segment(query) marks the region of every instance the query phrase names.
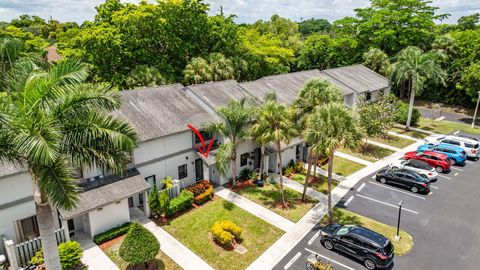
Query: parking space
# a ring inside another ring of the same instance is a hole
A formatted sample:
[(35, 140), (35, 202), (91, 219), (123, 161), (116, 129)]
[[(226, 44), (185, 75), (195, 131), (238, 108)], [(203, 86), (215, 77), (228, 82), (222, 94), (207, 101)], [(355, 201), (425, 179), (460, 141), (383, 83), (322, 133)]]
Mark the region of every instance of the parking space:
[[(399, 202), (403, 201), (401, 224), (401, 228), (411, 234), (414, 239), (414, 246), (409, 254), (395, 258), (392, 268), (405, 270), (416, 269), (479, 269), (480, 261), (480, 244), (480, 198), (478, 194), (480, 189), (480, 161), (470, 161), (463, 167), (455, 167), (447, 174), (439, 174), (438, 180), (433, 183), (430, 194), (418, 194), (390, 185), (378, 183), (375, 179), (375, 174), (363, 178), (344, 196), (337, 206), (392, 226), (396, 226)], [(278, 264), (274, 269), (305, 269), (306, 260), (312, 253), (316, 253), (326, 260), (330, 260), (336, 269), (365, 269), (361, 263), (344, 255), (326, 250), (320, 243), (318, 229), (314, 229), (308, 234), (302, 240), (283, 261)]]

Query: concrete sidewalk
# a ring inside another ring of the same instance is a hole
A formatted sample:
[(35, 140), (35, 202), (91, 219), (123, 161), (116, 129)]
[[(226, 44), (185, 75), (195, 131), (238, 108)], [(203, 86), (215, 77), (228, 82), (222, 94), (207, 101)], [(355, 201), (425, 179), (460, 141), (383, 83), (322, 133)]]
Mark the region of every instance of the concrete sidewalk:
[(342, 158), (350, 160), (355, 162), (366, 166), (369, 166), (373, 163), (368, 161), (354, 156), (337, 151), (336, 151), (334, 155)]
[(418, 142), (418, 141), (422, 141), (421, 139), (415, 138), (407, 135), (401, 134), (395, 132), (389, 131), (388, 134), (393, 135), (398, 137), (407, 139)]
[[(298, 192), (303, 194), (304, 185), (301, 184), (286, 177), (283, 177), (284, 181), (284, 185)], [(326, 195), (313, 189), (309, 187), (307, 189), (306, 195), (311, 197), (315, 199), (320, 201), (325, 199)]]
[(371, 140), (369, 140), (368, 143), (371, 144), (384, 148), (391, 150), (396, 152), (402, 150), (399, 148), (395, 147), (385, 144)]
[(232, 203), (252, 214), (260, 218), (281, 229), (284, 231), (290, 231), (296, 224), (287, 219), (260, 205), (226, 188), (220, 186), (220, 187), (215, 188), (215, 194)]
[(81, 232), (76, 232), (74, 236), (70, 239), (73, 241), (77, 241), (82, 246), (83, 252), (83, 256), (81, 260), (84, 265), (88, 267), (88, 269), (93, 269), (116, 270), (120, 270), (107, 255), (90, 239), (90, 237)]
[[(316, 169), (316, 173), (317, 175), (321, 175), (325, 177), (328, 177), (328, 171), (321, 168), (322, 167), (317, 166)], [(332, 178), (340, 182), (345, 180), (346, 178), (343, 176), (333, 173), (332, 174)], [(304, 164), (305, 170), (308, 170), (308, 164)], [(312, 167), (312, 172), (313, 170), (313, 165)]]

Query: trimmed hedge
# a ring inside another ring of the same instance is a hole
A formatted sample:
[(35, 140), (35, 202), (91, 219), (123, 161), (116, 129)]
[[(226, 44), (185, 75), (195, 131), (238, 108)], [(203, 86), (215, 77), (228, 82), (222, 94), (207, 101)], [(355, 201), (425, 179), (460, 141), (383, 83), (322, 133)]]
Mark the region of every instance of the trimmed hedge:
[[(72, 241), (68, 241), (58, 245), (59, 256), (62, 270), (69, 270), (74, 269), (80, 264), (83, 253), (81, 246), (78, 242)], [(30, 261), (31, 264), (36, 265), (42, 265), (44, 262), (43, 250), (41, 249), (36, 252), (34, 257)]]
[(226, 220), (222, 220), (220, 221), (215, 222), (211, 229), (211, 232), (214, 240), (224, 246), (229, 246), (233, 245), (235, 239), (237, 241), (241, 239), (241, 234), (244, 230), (238, 226), (234, 223), (230, 221)]
[(130, 229), (127, 235), (121, 245), (119, 249), (119, 254), (122, 259), (129, 263), (134, 264), (139, 264), (148, 262), (152, 260), (156, 257), (160, 250), (160, 245), (156, 237), (148, 230), (141, 225), (137, 223), (133, 223), (130, 227)]
[(191, 207), (194, 197), (193, 193), (187, 190), (182, 190), (179, 196), (171, 200), (168, 209), (167, 214), (170, 216), (174, 215), (174, 214), (182, 211), (187, 209)]
[(98, 245), (108, 241), (114, 239), (127, 233), (129, 230), (132, 223), (131, 222), (127, 222), (122, 225), (108, 230), (104, 232), (98, 234), (94, 236), (93, 241)]
[(195, 197), (194, 198), (194, 203), (197, 205), (201, 205), (210, 200), (213, 198), (213, 186), (209, 185), (206, 190), (201, 194)]

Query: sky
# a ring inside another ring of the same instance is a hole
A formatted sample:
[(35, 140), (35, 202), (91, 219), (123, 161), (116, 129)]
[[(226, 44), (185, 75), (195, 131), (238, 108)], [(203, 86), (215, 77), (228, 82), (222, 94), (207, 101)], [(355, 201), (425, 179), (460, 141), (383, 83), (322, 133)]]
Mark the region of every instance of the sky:
[[(370, 0), (203, 0), (211, 5), (210, 14), (218, 13), (222, 5), (225, 15), (236, 14), (236, 22), (243, 23), (250, 23), (259, 19), (268, 20), (272, 14), (278, 14), (296, 21), (303, 19), (314, 18), (323, 18), (333, 21), (348, 16), (354, 15), (354, 9), (368, 6)], [(74, 21), (80, 23), (86, 20), (92, 20), (96, 12), (94, 7), (104, 2), (103, 0), (0, 0), (0, 21), (8, 21), (22, 14), (36, 15), (46, 19), (51, 18), (62, 21)], [(448, 19), (444, 20), (444, 23), (455, 23), (459, 17), (472, 14), (480, 11), (480, 0), (433, 0), (434, 5), (440, 7), (440, 12), (452, 14)], [(128, 2), (138, 2), (138, 0), (131, 0)]]

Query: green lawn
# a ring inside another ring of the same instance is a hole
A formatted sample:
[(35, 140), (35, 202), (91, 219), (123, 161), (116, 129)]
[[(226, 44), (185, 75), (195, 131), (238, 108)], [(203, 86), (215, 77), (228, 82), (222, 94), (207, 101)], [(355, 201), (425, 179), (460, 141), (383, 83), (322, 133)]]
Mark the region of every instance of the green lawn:
[(423, 139), (430, 135), (429, 134), (422, 132), (412, 130), (408, 131), (403, 130), (405, 129), (395, 127), (390, 130), (390, 131), (395, 132), (400, 134), (405, 135), (419, 139)]
[[(333, 172), (336, 174), (346, 177), (365, 167), (367, 167), (366, 166), (349, 160), (344, 158), (335, 156), (334, 159), (333, 168)], [(328, 168), (328, 163), (321, 167), (321, 168), (325, 170), (329, 169)]]
[(318, 201), (308, 198), (307, 202), (303, 203), (301, 201), (302, 194), (292, 189), (285, 187), (284, 191), (285, 197), (288, 203), (288, 209), (284, 209), (277, 207), (280, 200), (280, 195), (278, 185), (269, 184), (263, 187), (249, 187), (241, 189), (237, 193), (261, 205), (295, 223), (301, 219)]
[(347, 154), (372, 162), (375, 162), (388, 156), (396, 152), (393, 151), (382, 147), (381, 147), (371, 144), (367, 144), (367, 148), (365, 151), (364, 147), (364, 143), (362, 143), (357, 149), (353, 150), (346, 148), (341, 148), (337, 151)]
[[(342, 224), (351, 224), (360, 225), (370, 229), (379, 233), (390, 239), (394, 246), (394, 252), (396, 256), (401, 256), (407, 254), (412, 248), (414, 244), (412, 236), (406, 232), (400, 229), (400, 240), (398, 241), (395, 240), (396, 232), (396, 227), (391, 226), (366, 217), (343, 209), (338, 208), (334, 208), (334, 222)], [(328, 222), (328, 217), (326, 214), (320, 223), (327, 224)]]
[[(310, 187), (324, 194), (328, 194), (328, 187), (327, 178), (321, 175), (317, 175), (317, 177), (314, 181), (310, 181), (309, 186)], [(305, 183), (306, 173), (302, 173), (298, 174), (297, 172), (291, 179), (303, 185)], [(332, 191), (339, 183), (339, 182), (333, 179), (332, 184)]]
[(374, 141), (378, 142), (395, 147), (402, 149), (414, 143), (415, 143), (415, 141), (408, 139), (407, 139), (392, 135), (388, 135), (388, 137), (386, 138), (380, 137), (372, 139)]
[(438, 133), (445, 134), (451, 133), (457, 131), (474, 134), (480, 134), (480, 128), (476, 127), (473, 130), (470, 125), (452, 122), (443, 120), (441, 121), (437, 121), (425, 118), (420, 118), (420, 120), (416, 127), (421, 129)]
[[(281, 236), (284, 232), (278, 228), (236, 206), (233, 204), (220, 198), (215, 198), (213, 202), (209, 202), (197, 209), (194, 209), (174, 219), (168, 224), (162, 226), (166, 231), (199, 256), (215, 269), (244, 269), (249, 265)], [(235, 223), (244, 229), (242, 236), (243, 240), (242, 244), (248, 251), (244, 254), (240, 254), (234, 251), (228, 251), (217, 245), (212, 239), (210, 235), (210, 230), (213, 224), (220, 220), (229, 220)]]
[[(119, 269), (123, 270), (127, 269), (128, 263), (126, 262), (119, 256), (118, 251), (122, 242), (124, 237), (118, 239), (118, 241), (112, 240), (115, 242), (107, 248), (103, 250), (106, 255), (115, 263)], [(156, 258), (157, 265), (159, 270), (181, 270), (182, 268), (178, 265), (169, 257), (160, 251)]]

